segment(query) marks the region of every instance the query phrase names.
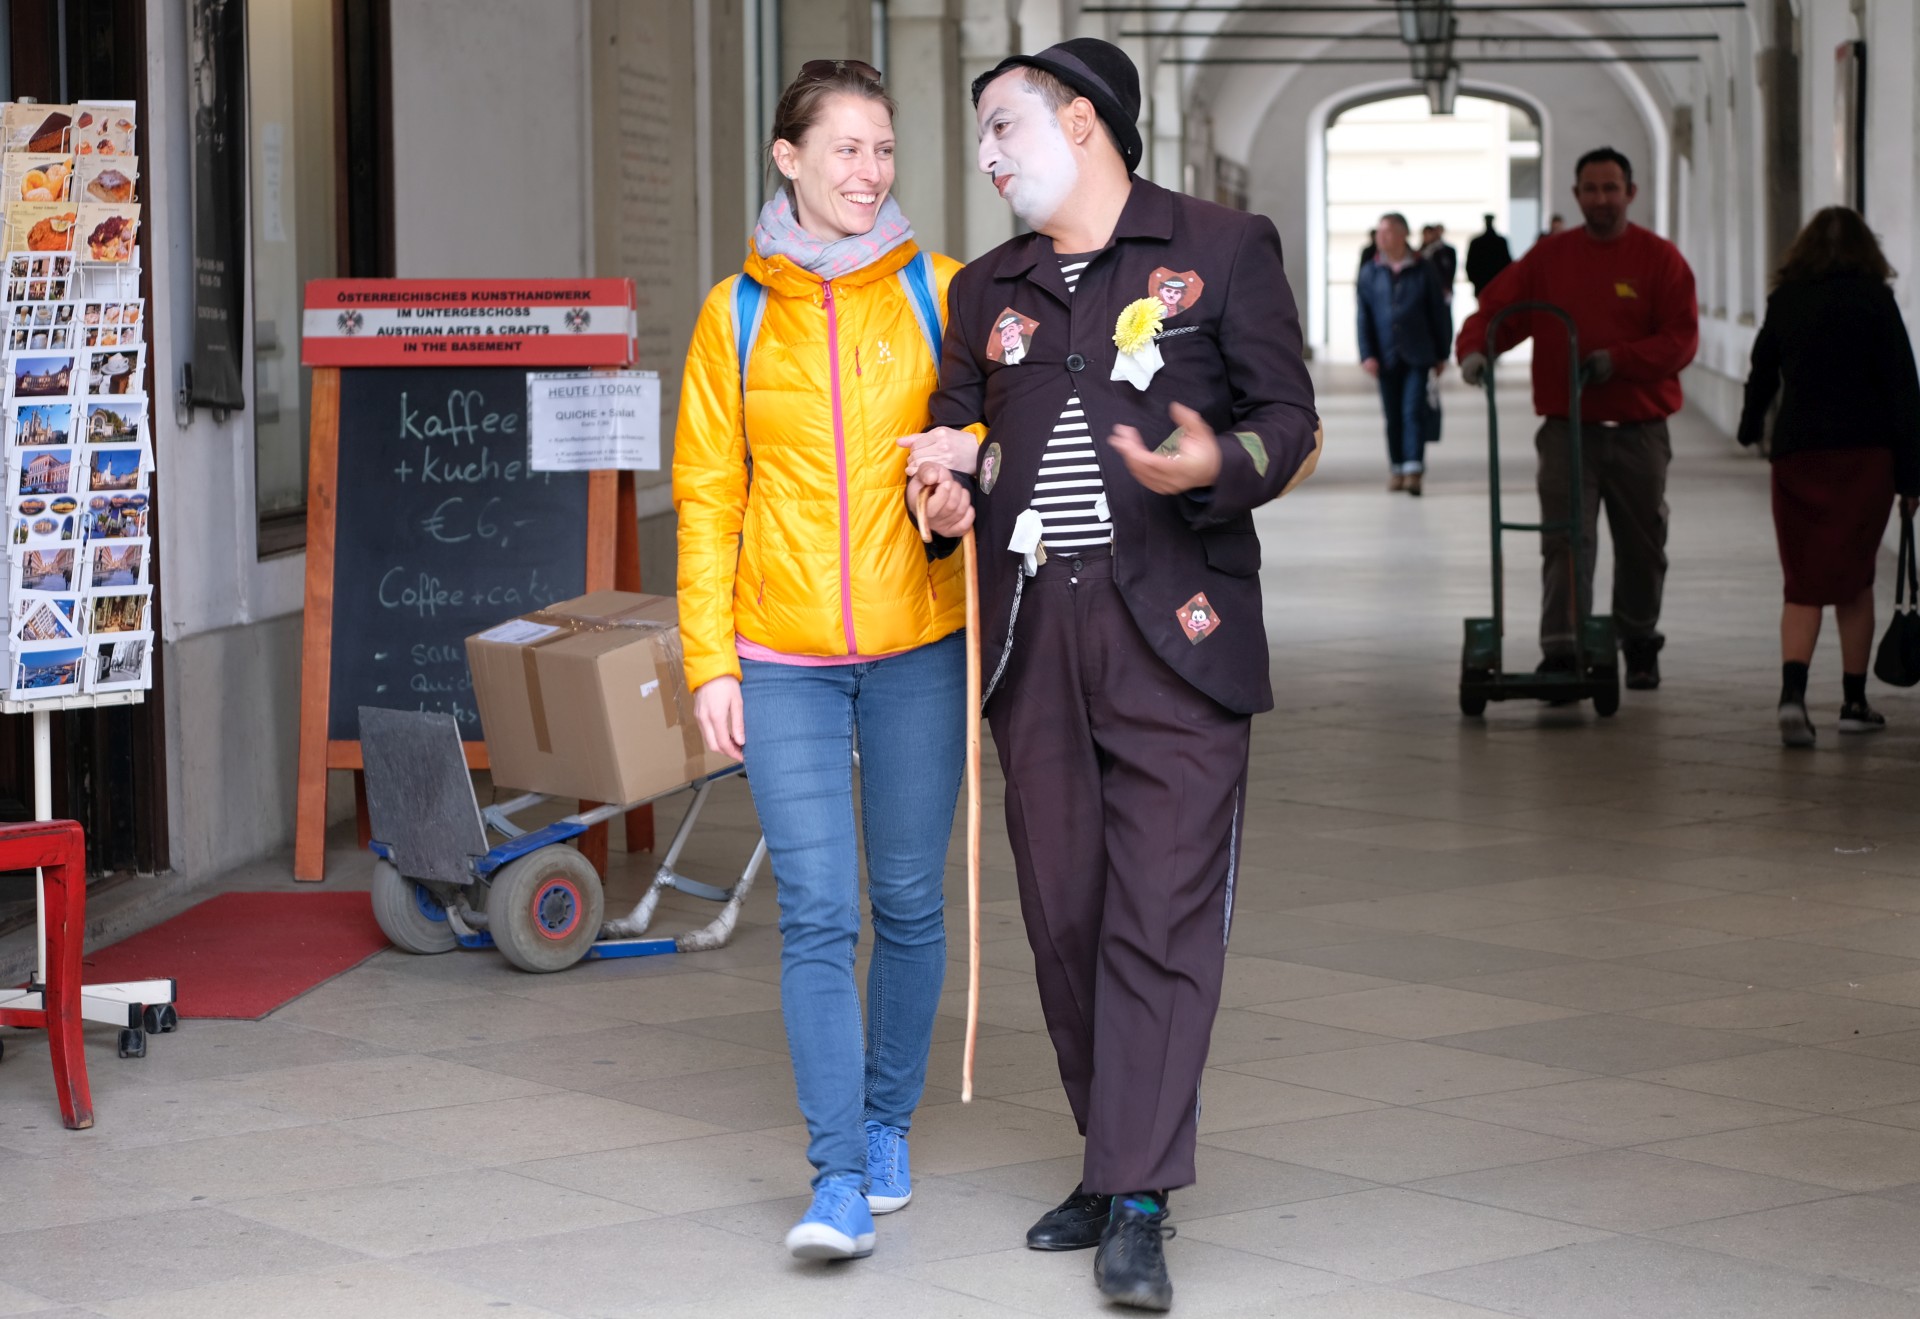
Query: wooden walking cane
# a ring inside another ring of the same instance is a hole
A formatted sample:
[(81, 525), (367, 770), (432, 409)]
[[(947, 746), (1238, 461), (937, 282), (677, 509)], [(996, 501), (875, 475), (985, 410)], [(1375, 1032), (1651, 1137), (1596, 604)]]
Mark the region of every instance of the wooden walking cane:
[[(966, 775), (967, 789), (969, 961), (969, 978), (961, 1096), (962, 1103), (971, 1102), (979, 1016), (981, 974), (980, 881), (981, 743), (980, 738), (981, 668), (978, 636), (979, 628), (978, 579), (975, 536), (971, 527), (962, 539), (965, 578), (967, 713)], [(926, 521), (927, 488), (918, 494), (916, 513), (922, 542), (931, 543), (932, 537)]]

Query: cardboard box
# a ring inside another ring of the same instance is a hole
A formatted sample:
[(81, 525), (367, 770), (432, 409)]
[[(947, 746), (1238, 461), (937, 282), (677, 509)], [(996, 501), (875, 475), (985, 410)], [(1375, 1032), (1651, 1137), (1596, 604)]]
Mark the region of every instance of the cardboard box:
[(648, 799), (731, 766), (735, 761), (706, 753), (686, 686), (674, 598), (603, 590), (505, 622), (467, 640), (468, 657), (495, 783), (502, 787), (601, 802), (626, 803)]

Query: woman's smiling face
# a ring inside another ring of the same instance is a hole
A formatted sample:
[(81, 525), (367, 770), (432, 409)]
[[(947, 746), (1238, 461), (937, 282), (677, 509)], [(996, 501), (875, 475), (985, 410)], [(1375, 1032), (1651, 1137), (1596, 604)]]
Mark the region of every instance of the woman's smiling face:
[(883, 102), (852, 94), (836, 94), (824, 102), (819, 117), (798, 143), (776, 141), (773, 150), (777, 166), (791, 182), (799, 224), (810, 234), (826, 243), (870, 232), (895, 179), (895, 140), (891, 118)]
[(1051, 219), (1078, 182), (1078, 164), (1073, 149), (1046, 98), (1029, 85), (1024, 70), (1016, 68), (997, 78), (983, 90), (977, 112), (979, 140), (977, 162), (1020, 220), (1037, 229)]

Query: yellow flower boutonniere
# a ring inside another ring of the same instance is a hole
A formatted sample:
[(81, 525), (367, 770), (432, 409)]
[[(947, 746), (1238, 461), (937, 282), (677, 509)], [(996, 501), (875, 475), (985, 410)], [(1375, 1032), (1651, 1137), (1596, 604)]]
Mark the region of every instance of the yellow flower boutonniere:
[(1129, 303), (1122, 311), (1117, 321), (1113, 341), (1122, 353), (1131, 355), (1139, 353), (1157, 337), (1166, 309), (1165, 305), (1159, 298), (1142, 298)]
[(1156, 342), (1167, 308), (1159, 298), (1142, 298), (1129, 303), (1117, 319), (1113, 341), (1119, 350), (1110, 378), (1117, 381), (1127, 381), (1143, 392), (1164, 362)]

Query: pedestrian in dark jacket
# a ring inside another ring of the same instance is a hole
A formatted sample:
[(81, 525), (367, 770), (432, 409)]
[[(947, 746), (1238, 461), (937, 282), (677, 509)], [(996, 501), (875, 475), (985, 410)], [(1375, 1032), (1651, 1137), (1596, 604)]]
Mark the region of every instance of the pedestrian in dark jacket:
[(1396, 212), (1383, 215), (1374, 233), (1378, 251), (1373, 261), (1360, 269), (1357, 285), (1358, 342), (1363, 367), (1378, 380), (1386, 422), (1390, 475), (1389, 490), (1421, 495), (1425, 445), (1437, 436), (1427, 384), (1429, 371), (1435, 378), (1443, 371), (1452, 334), (1451, 317), (1432, 267), (1410, 248), (1408, 221)]
[(1420, 254), (1433, 268), (1447, 303), (1451, 304), (1459, 266), (1458, 251), (1445, 239), (1445, 225), (1438, 223), (1423, 226)]
[(1513, 260), (1507, 239), (1494, 229), (1495, 215), (1488, 212), (1484, 217), (1486, 228), (1469, 243), (1466, 260), (1466, 272), (1477, 299), (1483, 291)]
[(1879, 732), (1886, 720), (1867, 701), (1865, 685), (1875, 625), (1873, 592), (1876, 558), (1896, 492), (1909, 515), (1920, 502), (1920, 381), (1906, 328), (1888, 284), (1893, 272), (1863, 219), (1849, 207), (1828, 207), (1814, 216), (1786, 254), (1753, 349), (1738, 437), (1743, 446), (1759, 443), (1775, 392), (1785, 387), (1771, 445), (1773, 514), (1786, 591), (1781, 623), (1783, 688), (1777, 719), (1787, 746), (1813, 746), (1816, 732), (1806, 710), (1805, 686), (1825, 607), (1833, 606), (1840, 638), (1843, 673), (1842, 733)]

